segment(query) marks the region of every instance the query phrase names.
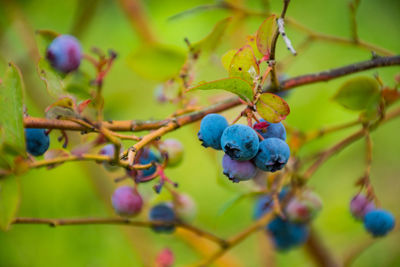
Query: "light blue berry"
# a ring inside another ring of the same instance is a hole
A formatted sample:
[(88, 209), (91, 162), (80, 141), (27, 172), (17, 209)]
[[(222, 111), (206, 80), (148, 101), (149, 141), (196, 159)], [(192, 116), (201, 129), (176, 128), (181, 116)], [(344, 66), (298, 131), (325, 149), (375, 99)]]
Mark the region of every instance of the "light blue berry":
[(225, 129), (222, 135), (221, 140), (221, 144), (222, 148), (227, 155), (233, 160), (246, 161), (252, 159), (257, 153), (259, 146), (259, 139), (257, 134), (254, 129), (248, 126), (239, 124), (235, 124)]

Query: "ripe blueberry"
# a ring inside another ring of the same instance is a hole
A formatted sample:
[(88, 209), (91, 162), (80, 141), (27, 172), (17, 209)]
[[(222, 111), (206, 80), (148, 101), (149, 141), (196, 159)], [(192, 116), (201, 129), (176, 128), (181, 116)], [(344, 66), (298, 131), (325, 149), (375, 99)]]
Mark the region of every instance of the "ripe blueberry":
[(202, 143), (203, 147), (211, 147), (218, 150), (221, 150), (221, 136), (224, 131), (229, 125), (226, 119), (222, 115), (216, 114), (207, 114), (202, 120), (200, 126), (200, 130), (198, 133), (198, 138)]
[(350, 211), (351, 213), (355, 218), (359, 220), (363, 220), (365, 214), (373, 210), (376, 208), (374, 202), (368, 199), (365, 195), (359, 194), (354, 197), (353, 198), (350, 203)]
[(166, 204), (167, 203), (160, 203), (152, 208), (150, 211), (149, 215), (149, 219), (153, 221), (168, 223), (172, 223), (169, 225), (156, 225), (152, 226), (152, 228), (155, 232), (164, 233), (172, 233), (175, 229), (175, 225), (173, 225), (174, 220), (175, 222), (176, 216), (175, 218), (175, 213), (171, 206)]
[(290, 156), (290, 151), (289, 147), (285, 142), (278, 138), (269, 138), (263, 140), (260, 144), (258, 153), (254, 160), (256, 166), (262, 170), (267, 171), (274, 172), (283, 168), (287, 162)]
[[(139, 158), (139, 164), (145, 165), (145, 164), (161, 162), (159, 157), (156, 153), (149, 149), (145, 148), (142, 152)], [(139, 171), (139, 176), (142, 177), (146, 177), (151, 175), (155, 173), (157, 169), (157, 167), (156, 166), (152, 166), (152, 167), (142, 170)]]
[(221, 144), (222, 148), (227, 155), (232, 159), (242, 161), (246, 161), (252, 159), (257, 153), (259, 146), (259, 140), (258, 136), (255, 131), (251, 127), (244, 125), (239, 124), (235, 124), (225, 129), (222, 135), (221, 140)]
[(278, 216), (270, 222), (267, 226), (267, 230), (271, 236), (276, 248), (279, 250), (287, 250), (296, 246), (303, 244), (307, 240), (309, 233), (309, 229), (307, 225), (294, 223), (284, 220)]
[(183, 156), (183, 153), (184, 149), (182, 144), (179, 140), (170, 138), (172, 139), (167, 139), (162, 142), (159, 147), (161, 151), (166, 152), (168, 155), (168, 166), (171, 167), (178, 165), (182, 160)]
[(38, 156), (42, 155), (46, 152), (49, 147), (49, 143), (50, 143), (49, 137), (46, 133), (46, 129), (27, 128), (29, 129), (25, 129), (26, 147), (27, 151), (32, 155), (34, 156)]
[(223, 157), (222, 162), (223, 172), (232, 182), (236, 182), (244, 181), (248, 180), (252, 178), (256, 175), (257, 170), (254, 164), (250, 161), (240, 161), (232, 160), (229, 156), (225, 154)]
[(121, 186), (115, 190), (112, 196), (112, 205), (116, 213), (122, 216), (132, 216), (138, 214), (141, 210), (143, 205), (143, 201), (140, 195), (133, 187), (127, 186)]
[(374, 237), (378, 237), (386, 235), (389, 232), (394, 228), (395, 224), (395, 219), (393, 215), (389, 212), (381, 209), (376, 209), (365, 214), (364, 219), (364, 226), (368, 232), (370, 232)]
[(253, 127), (257, 132), (261, 134), (261, 136), (265, 139), (274, 137), (277, 138), (282, 139), (284, 142), (286, 139), (286, 131), (284, 126), (281, 122), (277, 123), (271, 123), (261, 119), (259, 123), (254, 123)]
[(51, 42), (47, 49), (46, 57), (52, 66), (57, 70), (64, 73), (67, 73), (77, 69), (79, 67), (82, 55), (81, 54), (81, 47), (79, 41), (74, 37), (70, 35), (60, 35)]

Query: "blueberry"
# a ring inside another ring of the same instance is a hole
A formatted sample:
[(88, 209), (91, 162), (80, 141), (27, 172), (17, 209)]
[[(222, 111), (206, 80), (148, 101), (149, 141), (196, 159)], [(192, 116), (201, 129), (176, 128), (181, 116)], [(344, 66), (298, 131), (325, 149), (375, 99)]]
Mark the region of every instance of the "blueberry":
[[(114, 158), (114, 156), (115, 146), (112, 144), (107, 144), (100, 150), (99, 154)], [(119, 166), (113, 164), (109, 162), (103, 162), (103, 167), (109, 171), (115, 171), (119, 169)], [(123, 149), (121, 146), (121, 150), (120, 153), (124, 152), (123, 151)]]
[[(139, 164), (145, 165), (146, 164), (152, 163), (156, 163), (160, 162), (159, 154), (158, 156), (156, 153), (149, 149), (145, 148), (142, 152), (139, 158)], [(146, 177), (152, 175), (156, 172), (157, 168), (156, 166), (155, 166), (150, 167), (150, 168), (142, 170), (139, 171), (139, 176), (142, 177)]]
[(225, 154), (223, 157), (222, 162), (223, 172), (232, 182), (236, 182), (244, 181), (248, 180), (252, 178), (256, 175), (257, 170), (254, 164), (250, 161), (240, 161), (232, 160), (229, 156)]
[(32, 155), (34, 156), (38, 156), (42, 155), (48, 150), (50, 141), (45, 129), (27, 128), (29, 129), (25, 129), (26, 147), (27, 151)]
[(235, 124), (225, 129), (222, 135), (221, 140), (221, 145), (225, 153), (232, 159), (242, 161), (246, 161), (252, 159), (257, 153), (259, 146), (259, 140), (258, 136), (255, 131), (251, 127), (244, 125), (239, 124)]
[(259, 123), (254, 123), (253, 127), (257, 132), (261, 134), (261, 136), (265, 139), (274, 137), (277, 138), (282, 139), (284, 142), (286, 139), (286, 131), (284, 126), (281, 122), (277, 123), (271, 123), (261, 119)]
[(57, 70), (64, 73), (67, 73), (77, 69), (79, 67), (82, 55), (81, 54), (81, 47), (79, 41), (74, 37), (70, 35), (60, 35), (51, 42), (47, 49), (46, 57), (52, 66)]
[(284, 220), (278, 216), (268, 224), (266, 228), (272, 239), (275, 245), (278, 250), (287, 250), (294, 247), (302, 244), (306, 242), (308, 238), (309, 233), (309, 229), (306, 224), (302, 224), (294, 223)]
[(285, 208), (285, 213), (289, 221), (303, 223), (308, 222), (314, 218), (322, 208), (322, 202), (319, 196), (311, 191), (304, 191), (292, 198), (288, 203)]
[(354, 197), (353, 198), (350, 203), (350, 211), (353, 216), (357, 219), (362, 221), (365, 215), (365, 214), (375, 209), (376, 208), (374, 202), (368, 199), (365, 195), (359, 194)]
[(112, 205), (116, 213), (122, 216), (132, 216), (138, 214), (141, 210), (143, 205), (143, 201), (140, 195), (133, 187), (127, 186), (121, 186), (115, 190), (112, 196)]
[(381, 209), (376, 209), (365, 214), (364, 219), (364, 226), (368, 232), (370, 232), (374, 237), (378, 237), (386, 235), (389, 232), (394, 228), (395, 224), (395, 219), (393, 215), (389, 212)]
[(290, 151), (289, 146), (285, 142), (278, 138), (268, 138), (260, 142), (258, 154), (256, 156), (254, 160), (256, 166), (262, 170), (267, 171), (274, 172), (283, 168), (286, 164), (288, 160), (290, 155)]
[[(254, 219), (258, 219), (271, 210), (273, 204), (273, 200), (271, 196), (269, 195), (266, 195), (259, 197), (256, 203), (254, 210), (253, 217)], [(278, 197), (279, 201), (283, 201), (289, 191), (288, 187), (284, 187), (278, 195)]]
[(164, 233), (170, 233), (174, 231), (175, 229), (175, 225), (173, 224), (176, 218), (175, 213), (171, 206), (165, 203), (162, 203), (155, 206), (150, 210), (149, 217), (150, 220), (155, 221), (167, 223), (171, 223), (171, 225), (158, 225), (152, 226), (152, 228), (155, 232)]
[(221, 137), (224, 131), (229, 125), (226, 119), (222, 115), (216, 114), (207, 114), (202, 120), (200, 126), (200, 130), (198, 133), (198, 137), (204, 147), (211, 147), (218, 150), (221, 150)]
[(182, 144), (179, 140), (170, 138), (165, 140), (161, 143), (159, 147), (161, 151), (166, 152), (168, 155), (168, 166), (171, 167), (178, 165), (182, 160), (183, 157), (183, 153), (184, 149)]

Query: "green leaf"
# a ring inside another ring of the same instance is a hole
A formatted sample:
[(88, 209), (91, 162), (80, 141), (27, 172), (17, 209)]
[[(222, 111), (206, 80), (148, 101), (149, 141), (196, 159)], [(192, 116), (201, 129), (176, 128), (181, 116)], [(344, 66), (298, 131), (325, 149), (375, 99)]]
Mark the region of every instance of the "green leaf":
[(49, 30), (36, 30), (36, 39), (37, 45), (39, 50), (42, 55), (45, 55), (46, 53), (47, 48), (52, 41), (58, 36), (59, 36), (59, 33)]
[(230, 64), (231, 64), (233, 58), (237, 51), (236, 49), (232, 49), (228, 51), (222, 56), (221, 61), (223, 65), (223, 66), (229, 73), (230, 68)]
[(203, 83), (195, 87), (188, 89), (191, 90), (200, 90), (221, 89), (227, 91), (228, 91), (237, 95), (241, 98), (246, 101), (250, 101), (253, 99), (253, 95), (252, 86), (247, 82), (239, 78), (224, 78), (226, 79), (222, 79)]
[(356, 77), (346, 82), (341, 86), (336, 94), (333, 99), (338, 103), (344, 107), (351, 110), (363, 110), (373, 108), (379, 104), (380, 100), (380, 91), (378, 82), (374, 79), (369, 77)]
[(186, 55), (180, 50), (166, 46), (160, 45), (147, 45), (141, 47), (131, 54), (127, 62), (134, 72), (143, 77), (152, 80), (161, 81), (165, 81), (179, 74), (179, 72), (184, 64), (186, 59)]
[(20, 200), (20, 188), (19, 181), (17, 176), (8, 176), (8, 177), (0, 179), (0, 229), (6, 231), (9, 229), (10, 225), (15, 217), (19, 208)]
[(220, 42), (228, 26), (232, 19), (231, 17), (223, 19), (216, 24), (211, 32), (206, 37), (199, 41), (193, 44), (192, 45), (192, 53), (195, 54), (202, 52), (203, 53), (210, 53), (214, 51)]
[(82, 71), (78, 70), (68, 74), (64, 80), (65, 86), (65, 91), (75, 96), (79, 99), (88, 99), (92, 98), (92, 96), (89, 91), (91, 87), (91, 79), (89, 75)]
[(5, 152), (15, 155), (26, 155), (23, 119), (23, 93), (24, 87), (22, 77), (19, 69), (12, 63), (10, 63), (2, 83), (0, 85), (0, 124), (2, 128), (1, 144)]
[(222, 207), (220, 208), (218, 212), (218, 216), (222, 216), (225, 213), (231, 208), (236, 205), (241, 201), (247, 197), (248, 197), (259, 194), (257, 193), (259, 192), (242, 192), (244, 193), (239, 193), (236, 195), (231, 199), (224, 203)]
[(274, 94), (270, 93), (263, 93), (256, 104), (257, 112), (261, 117), (269, 122), (273, 123), (277, 123), (285, 119), (289, 115), (290, 111), (289, 104), (288, 106), (287, 102), (280, 97)]
[(256, 39), (257, 47), (260, 53), (264, 55), (268, 55), (270, 52), (273, 37), (275, 32), (277, 28), (276, 17), (277, 16), (273, 14), (265, 20), (264, 21), (260, 26), (256, 34)]
[(230, 64), (229, 71), (229, 77), (238, 77), (252, 84), (253, 84), (254, 79), (259, 73), (259, 67), (255, 58), (253, 50), (250, 45), (245, 45), (237, 51), (235, 55), (234, 55)]
[(60, 74), (56, 72), (44, 58), (41, 58), (38, 63), (37, 68), (38, 73), (40, 78), (45, 84), (47, 90), (49, 94), (53, 97), (58, 98), (64, 95), (64, 91), (65, 85), (63, 79)]

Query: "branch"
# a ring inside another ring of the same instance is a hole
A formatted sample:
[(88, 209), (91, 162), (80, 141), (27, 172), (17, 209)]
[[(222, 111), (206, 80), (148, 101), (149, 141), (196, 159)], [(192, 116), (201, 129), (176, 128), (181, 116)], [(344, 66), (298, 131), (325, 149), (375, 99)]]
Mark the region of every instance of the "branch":
[(305, 248), (310, 255), (313, 259), (317, 266), (332, 267), (336, 267), (340, 266), (340, 265), (335, 258), (323, 243), (321, 239), (318, 235), (315, 229), (311, 228), (310, 231), (309, 237), (305, 245)]
[[(316, 73), (299, 76), (282, 81), (280, 85), (280, 88), (282, 91), (301, 86), (318, 82), (327, 81), (344, 76), (350, 74), (359, 72), (375, 68), (389, 66), (400, 65), (400, 55), (395, 56), (385, 57), (377, 57), (370, 60), (360, 62), (337, 68)], [(263, 90), (264, 92), (269, 91), (274, 91), (275, 89), (273, 85), (271, 85)]]
[(99, 224), (97, 225), (117, 224), (133, 226), (140, 227), (148, 227), (164, 225), (174, 225), (177, 227), (185, 229), (210, 240), (221, 245), (221, 246), (227, 242), (223, 239), (218, 237), (213, 234), (188, 224), (178, 221), (170, 223), (161, 222), (153, 221), (139, 221), (122, 218), (90, 218), (68, 219), (58, 219), (40, 218), (36, 218), (16, 217), (12, 223), (13, 224), (46, 224), (53, 227), (57, 226), (78, 225), (88, 225)]

